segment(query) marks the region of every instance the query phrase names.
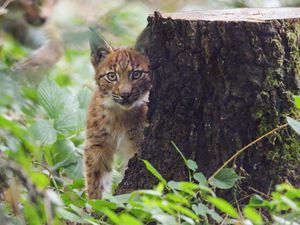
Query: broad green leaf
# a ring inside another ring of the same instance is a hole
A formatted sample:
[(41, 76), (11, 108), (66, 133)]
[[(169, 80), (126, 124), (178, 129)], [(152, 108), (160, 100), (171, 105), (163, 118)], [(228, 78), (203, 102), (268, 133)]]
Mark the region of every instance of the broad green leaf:
[(174, 209), (174, 210), (183, 214), (197, 221), (199, 220), (198, 216), (191, 210), (188, 208), (182, 206), (178, 204), (170, 203), (169, 202), (168, 207), (172, 208), (170, 209)]
[(29, 128), (29, 132), (31, 132), (35, 140), (36, 140), (42, 145), (50, 145), (54, 143), (56, 141), (57, 137), (56, 131), (50, 123), (46, 120), (38, 119), (40, 120), (36, 120), (36, 122)]
[(208, 197), (207, 200), (209, 202), (215, 206), (217, 208), (224, 213), (225, 213), (232, 217), (237, 219), (238, 218), (240, 217), (239, 214), (235, 208), (229, 203), (225, 200), (221, 198), (213, 197)]
[(239, 179), (240, 178), (235, 172), (232, 168), (226, 168), (222, 170), (218, 173), (217, 175), (210, 180), (210, 184), (214, 187), (222, 189), (228, 189), (232, 188)]
[(165, 198), (169, 201), (180, 203), (186, 205), (190, 205), (190, 203), (187, 198), (186, 198), (181, 195), (179, 194), (181, 193), (169, 193), (167, 194), (166, 194)]
[(53, 81), (48, 78), (45, 78), (40, 84), (38, 88), (38, 100), (39, 102), (43, 107), (49, 115), (49, 116), (53, 118), (57, 118), (60, 114), (64, 108), (65, 104), (67, 104), (68, 103), (64, 102), (64, 98), (63, 93), (60, 87)]
[(80, 129), (79, 124), (80, 126), (80, 116), (81, 116), (79, 112), (79, 103), (77, 99), (73, 96), (71, 92), (70, 93), (67, 89), (63, 91), (65, 92), (64, 96), (64, 100), (65, 104), (62, 111), (60, 112), (59, 116), (55, 119), (54, 126), (60, 133), (68, 137), (76, 133)]
[(83, 172), (83, 161), (82, 157), (76, 157), (76, 161), (75, 161), (68, 166), (69, 167), (64, 168), (64, 170), (66, 174), (68, 177), (74, 179), (72, 180), (81, 179), (84, 177)]
[(29, 134), (28, 136), (28, 131), (24, 128), (19, 125), (13, 121), (10, 120), (6, 118), (2, 115), (0, 115), (0, 122), (1, 126), (0, 129), (4, 129), (8, 131), (13, 135), (22, 141), (22, 144), (27, 148), (25, 149), (32, 151), (30, 152), (34, 152), (35, 147), (33, 145), (30, 141), (31, 139)]
[(198, 203), (198, 205), (194, 204), (192, 206), (193, 211), (198, 215), (205, 216), (209, 210), (209, 208), (205, 205), (201, 203)]
[(168, 187), (172, 188), (170, 189), (180, 190), (180, 182), (173, 181), (170, 181), (167, 183)]
[(183, 222), (182, 225), (194, 225), (195, 223), (195, 221), (191, 218), (187, 216), (181, 215), (178, 216), (183, 220), (187, 222)]
[[(40, 209), (40, 207), (44, 207), (40, 204), (41, 203), (33, 205), (31, 202), (25, 201), (24, 201), (22, 205), (23, 205), (23, 209), (22, 210), (24, 214), (26, 221), (30, 221), (30, 225), (36, 225), (45, 224), (46, 220), (43, 214), (45, 213), (38, 209)], [(2, 223), (4, 221), (1, 221), (1, 225)]]
[(249, 219), (256, 225), (258, 225), (263, 224), (263, 220), (262, 217), (259, 212), (257, 212), (254, 208), (250, 207), (246, 207), (243, 209), (243, 213), (245, 217)]
[(79, 103), (80, 108), (86, 110), (87, 110), (91, 97), (92, 93), (87, 87), (83, 87), (85, 88), (82, 88), (79, 92), (77, 96)]
[(207, 184), (207, 180), (205, 176), (204, 177), (203, 173), (202, 173), (198, 172), (200, 173), (195, 173), (194, 176), (193, 176), (195, 180), (199, 182), (200, 185), (206, 186)]
[(186, 163), (187, 166), (190, 170), (195, 171), (197, 170), (198, 166), (196, 162), (192, 160), (188, 159)]
[(58, 214), (60, 218), (62, 218), (72, 222), (83, 223), (84, 221), (83, 219), (76, 214), (66, 210), (62, 208), (58, 208), (57, 211)]
[(299, 134), (300, 134), (300, 122), (290, 117), (287, 117), (287, 121), (289, 125), (293, 128), (293, 130)]
[(299, 211), (299, 208), (296, 203), (287, 197), (283, 195), (281, 197), (282, 202), (283, 202), (287, 205), (292, 209), (297, 211), (298, 209)]
[(63, 140), (59, 140), (57, 141), (52, 145), (50, 149), (47, 149), (46, 158), (46, 160), (51, 167), (52, 165), (54, 170), (58, 169), (61, 167), (68, 166), (73, 163), (77, 161), (77, 157), (74, 144), (69, 140), (65, 139)]
[(122, 225), (143, 225), (140, 221), (129, 214), (125, 213), (124, 213), (122, 214), (121, 214), (120, 218), (122, 222)]
[(254, 207), (261, 207), (263, 205), (264, 201), (264, 199), (260, 196), (256, 194), (252, 196), (251, 197), (249, 201), (249, 204), (247, 205)]
[(81, 114), (79, 112), (79, 101), (77, 97), (73, 96), (72, 92), (65, 88), (61, 88), (53, 81), (47, 78), (43, 80), (39, 86), (38, 91), (38, 98), (39, 102), (43, 107), (46, 111), (50, 117), (54, 119), (54, 126), (56, 130), (65, 136), (69, 136), (74, 134), (81, 128), (83, 119)]
[(172, 140), (171, 143), (176, 151), (179, 153), (183, 160), (184, 160), (185, 164), (187, 163), (187, 160), (183, 154), (177, 146)]
[(78, 192), (75, 192), (75, 190), (73, 191), (64, 191), (64, 192), (60, 194), (60, 196), (65, 204), (65, 205), (74, 204), (81, 207), (84, 207), (86, 203), (86, 200), (81, 197)]
[(161, 175), (149, 162), (150, 161), (144, 160), (143, 161), (148, 171), (152, 173), (155, 177), (165, 185), (167, 185), (167, 182)]
[(209, 214), (219, 225), (223, 219), (215, 210), (209, 209), (211, 210), (208, 210), (207, 214)]
[(40, 189), (44, 189), (50, 184), (49, 177), (46, 175), (40, 172), (32, 172), (31, 171), (30, 176), (34, 184)]
[(68, 185), (68, 187), (70, 187), (72, 189), (81, 189), (85, 187), (85, 180), (83, 179), (77, 179), (75, 180), (74, 180), (72, 184)]
[(88, 203), (95, 211), (102, 211), (104, 209), (109, 209), (114, 210), (119, 207), (118, 206), (116, 203), (110, 202), (106, 200), (89, 200)]
[(294, 98), (294, 103), (296, 108), (300, 109), (300, 96), (293, 96)]
[(155, 219), (163, 225), (176, 225), (178, 224), (175, 217), (171, 215), (169, 215), (165, 213), (155, 213), (157, 214), (152, 214), (152, 218)]
[(113, 203), (115, 203), (119, 205), (127, 203), (131, 196), (131, 194), (126, 194), (118, 195), (114, 196), (109, 193), (103, 193), (106, 194), (102, 197), (108, 200)]
[(123, 222), (122, 224), (121, 220), (117, 214), (113, 211), (107, 208), (103, 208), (102, 211), (114, 224), (119, 225), (123, 225)]
[(57, 131), (67, 137), (72, 135), (76, 133), (79, 129), (79, 117), (78, 110), (76, 109), (67, 108), (63, 110), (63, 111), (58, 117), (55, 121), (54, 125)]
[(163, 195), (161, 194), (163, 193), (155, 190), (139, 190), (135, 191), (131, 194), (134, 195), (142, 195), (140, 194), (146, 195), (159, 196)]

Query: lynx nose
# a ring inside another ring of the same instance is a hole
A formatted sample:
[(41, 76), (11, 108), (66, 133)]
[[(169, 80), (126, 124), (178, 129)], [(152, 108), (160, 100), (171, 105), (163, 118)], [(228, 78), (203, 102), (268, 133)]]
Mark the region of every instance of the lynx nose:
[(129, 98), (131, 95), (131, 90), (130, 92), (126, 91), (128, 92), (120, 92), (119, 94), (121, 98), (125, 101), (129, 100)]

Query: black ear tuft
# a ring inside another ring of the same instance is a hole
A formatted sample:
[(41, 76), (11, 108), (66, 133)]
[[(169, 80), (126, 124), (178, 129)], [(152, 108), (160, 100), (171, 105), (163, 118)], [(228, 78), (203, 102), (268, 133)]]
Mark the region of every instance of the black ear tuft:
[(91, 55), (91, 59), (92, 63), (94, 66), (95, 68), (106, 56), (106, 55), (113, 51), (113, 49), (105, 40), (100, 34), (99, 32), (99, 28), (94, 27), (90, 27), (90, 41)]

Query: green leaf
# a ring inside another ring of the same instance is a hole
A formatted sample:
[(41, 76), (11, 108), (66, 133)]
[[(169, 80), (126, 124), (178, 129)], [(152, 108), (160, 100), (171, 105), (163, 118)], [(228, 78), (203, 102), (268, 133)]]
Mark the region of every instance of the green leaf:
[(283, 202), (287, 205), (292, 209), (296, 211), (300, 209), (299, 208), (296, 203), (287, 197), (283, 195), (281, 197), (282, 202)]
[(144, 160), (143, 161), (148, 171), (151, 173), (160, 181), (165, 185), (167, 185), (167, 182), (161, 175), (149, 162), (150, 161)]
[(115, 224), (117, 225), (121, 224), (119, 225), (123, 225), (119, 217), (116, 213), (111, 210), (107, 208), (103, 208), (101, 211)]
[(76, 214), (73, 213), (62, 208), (58, 208), (57, 211), (57, 212), (59, 216), (59, 217), (72, 222), (83, 223), (84, 221), (83, 219)]
[(184, 197), (177, 192), (178, 193), (170, 193), (166, 194), (166, 197), (165, 195), (166, 200), (179, 203), (186, 205), (190, 205), (190, 203), (187, 198)]
[(223, 219), (217, 212), (214, 212), (216, 211), (211, 209), (206, 213), (209, 214), (219, 225)]
[(171, 143), (176, 151), (179, 153), (183, 160), (184, 160), (185, 164), (187, 163), (187, 160), (183, 154), (177, 146), (172, 140)]
[(64, 192), (60, 194), (60, 196), (65, 204), (65, 205), (74, 204), (81, 207), (85, 207), (86, 202), (85, 198), (84, 200), (80, 195), (80, 192), (75, 192), (75, 190), (73, 191), (64, 191)]
[(296, 108), (300, 109), (300, 96), (293, 95), (295, 96), (293, 96), (294, 98), (294, 103)]
[(53, 118), (57, 118), (60, 114), (63, 109), (65, 104), (67, 104), (63, 101), (64, 99), (63, 92), (62, 92), (60, 87), (53, 81), (48, 78), (45, 78), (40, 84), (38, 88), (38, 100), (39, 102), (43, 107), (49, 115), (49, 116)]
[(249, 204), (247, 205), (254, 207), (261, 207), (263, 205), (264, 201), (264, 199), (260, 196), (256, 194), (252, 196), (251, 197), (249, 201)]
[(69, 140), (67, 139), (62, 139), (64, 140), (59, 140), (54, 143), (51, 147), (51, 148), (46, 150), (48, 151), (44, 153), (47, 154), (46, 159), (46, 160), (51, 167), (52, 165), (54, 170), (58, 169), (62, 167), (68, 166), (73, 163), (77, 161), (77, 157), (74, 144)]
[(240, 217), (239, 214), (235, 208), (229, 203), (225, 200), (221, 198), (213, 197), (208, 197), (207, 200), (209, 202), (212, 204), (221, 211), (236, 219)]
[(172, 188), (170, 189), (179, 190), (185, 192), (191, 195), (194, 195), (195, 193), (194, 189), (195, 190), (199, 188), (199, 185), (193, 183), (187, 182), (183, 182), (169, 181), (168, 183), (168, 187)]
[(50, 184), (49, 177), (46, 175), (40, 172), (32, 172), (31, 171), (30, 176), (34, 184), (40, 189), (44, 189)]
[(104, 194), (103, 198), (109, 200), (110, 202), (118, 204), (119, 206), (123, 204), (128, 203), (128, 201), (131, 196), (131, 194), (126, 194), (118, 195), (114, 196), (109, 193), (104, 193)]
[(260, 214), (253, 208), (250, 207), (246, 207), (243, 209), (243, 213), (245, 217), (249, 219), (256, 225), (258, 225), (263, 224), (263, 220)]
[[(38, 209), (40, 209), (40, 207), (44, 207), (40, 204), (42, 203), (37, 203), (33, 205), (32, 202), (24, 201), (23, 204), (23, 210), (24, 216), (27, 222), (31, 222), (27, 224), (34, 225), (46, 224), (44, 223), (46, 222), (44, 216), (45, 218), (44, 212)], [(1, 225), (2, 223), (4, 221), (1, 221)], [(5, 221), (4, 224), (6, 224)], [(17, 224), (19, 224), (18, 222)]]
[(6, 119), (4, 116), (0, 115), (0, 119), (1, 129), (3, 129), (7, 130), (13, 135), (22, 141), (22, 143), (26, 148), (32, 152), (34, 152), (34, 148), (35, 149), (33, 145), (30, 141), (30, 135), (28, 135), (28, 131), (26, 130), (18, 124), (13, 121)]
[(88, 204), (92, 206), (92, 208), (96, 211), (102, 211), (104, 209), (108, 209), (115, 210), (119, 206), (115, 203), (104, 200), (89, 200)]
[(178, 212), (179, 212), (195, 220), (198, 220), (199, 218), (193, 211), (188, 208), (184, 207), (179, 204), (169, 203), (168, 206), (169, 207), (172, 209), (173, 209)]
[(46, 120), (38, 119), (40, 120), (36, 120), (36, 122), (29, 128), (29, 132), (31, 132), (35, 140), (36, 140), (42, 145), (50, 145), (54, 143), (56, 141), (57, 137), (56, 131), (50, 123)]
[(80, 124), (81, 115), (79, 112), (79, 102), (66, 88), (64, 96), (64, 100), (65, 104), (62, 111), (60, 112), (59, 116), (55, 119), (54, 126), (60, 133), (67, 137), (68, 137), (74, 134), (80, 130), (78, 129), (82, 129), (84, 127), (80, 127), (81, 123)]
[(122, 214), (121, 214), (120, 218), (122, 222), (122, 225), (144, 225), (141, 222), (129, 214), (125, 213), (124, 213)]
[(67, 137), (72, 135), (76, 133), (79, 129), (83, 129), (83, 125), (82, 120), (84, 120), (82, 113), (79, 112), (79, 99), (73, 95), (71, 91), (65, 88), (61, 88), (53, 81), (47, 78), (40, 83), (38, 90), (38, 98), (39, 102), (43, 107), (50, 117), (54, 119), (54, 126), (57, 131)]
[(70, 136), (78, 132), (79, 128), (79, 115), (77, 109), (77, 108), (65, 108), (61, 113), (57, 119), (55, 119), (55, 121), (54, 125), (57, 131), (58, 131), (66, 137)]
[(63, 169), (68, 177), (74, 179), (72, 180), (80, 179), (84, 178), (83, 171), (83, 161), (82, 157), (78, 156), (74, 162), (69, 166)]
[(240, 178), (235, 172), (232, 168), (226, 168), (222, 170), (218, 173), (217, 175), (210, 180), (210, 184), (214, 187), (222, 189), (228, 189), (232, 188), (235, 184)]
[(186, 163), (187, 166), (190, 170), (195, 171), (197, 170), (198, 166), (196, 162), (192, 160), (188, 159)]
[(293, 129), (296, 133), (300, 134), (300, 122), (290, 117), (287, 117), (287, 121), (288, 123)]
[(152, 214), (152, 218), (155, 219), (163, 225), (176, 225), (178, 224), (175, 217), (167, 214), (165, 213), (154, 213), (156, 214)]
[(204, 177), (203, 173), (202, 173), (198, 172), (200, 173), (195, 173), (194, 176), (193, 176), (195, 180), (199, 182), (200, 185), (206, 186), (207, 184), (207, 180), (205, 176)]
[(86, 110), (87, 110), (91, 97), (92, 93), (87, 87), (83, 87), (85, 88), (82, 88), (79, 92), (77, 96), (79, 103), (80, 108)]
[(209, 210), (209, 208), (205, 205), (201, 203), (197, 204), (199, 205), (193, 204), (192, 207), (193, 211), (198, 215), (203, 216), (205, 216)]

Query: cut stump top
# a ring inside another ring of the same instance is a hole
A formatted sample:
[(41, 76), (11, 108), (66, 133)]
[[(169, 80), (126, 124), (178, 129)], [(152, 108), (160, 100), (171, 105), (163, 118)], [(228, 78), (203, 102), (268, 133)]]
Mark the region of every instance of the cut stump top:
[(191, 21), (195, 20), (212, 21), (237, 21), (258, 22), (262, 22), (270, 20), (287, 19), (300, 18), (300, 8), (286, 7), (288, 8), (239, 8), (235, 9), (213, 10), (207, 10), (191, 11), (171, 13), (161, 13), (162, 18), (169, 18), (177, 20), (187, 20)]

